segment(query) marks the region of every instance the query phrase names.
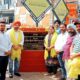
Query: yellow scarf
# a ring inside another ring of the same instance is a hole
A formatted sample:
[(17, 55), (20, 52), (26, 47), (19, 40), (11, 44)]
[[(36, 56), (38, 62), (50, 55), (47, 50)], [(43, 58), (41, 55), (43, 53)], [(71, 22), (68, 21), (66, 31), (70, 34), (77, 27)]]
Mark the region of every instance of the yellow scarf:
[[(21, 42), (22, 38), (22, 35), (20, 29), (18, 32), (18, 39), (16, 39), (16, 33), (14, 29), (12, 28), (10, 32), (10, 39), (13, 45), (17, 45)], [(12, 47), (12, 51), (11, 58), (14, 60), (16, 57), (19, 61), (20, 60), (21, 52), (22, 47), (17, 50), (14, 50)]]
[[(52, 37), (51, 40), (50, 46), (52, 46), (53, 44), (53, 47), (57, 38), (58, 34), (55, 32)], [(56, 56), (56, 52), (54, 48), (52, 48), (51, 51), (51, 53), (50, 53), (52, 57), (55, 57)], [(44, 43), (45, 46), (48, 46), (48, 34), (45, 38)], [(45, 49), (44, 55), (44, 59), (47, 59), (48, 55), (48, 51)]]

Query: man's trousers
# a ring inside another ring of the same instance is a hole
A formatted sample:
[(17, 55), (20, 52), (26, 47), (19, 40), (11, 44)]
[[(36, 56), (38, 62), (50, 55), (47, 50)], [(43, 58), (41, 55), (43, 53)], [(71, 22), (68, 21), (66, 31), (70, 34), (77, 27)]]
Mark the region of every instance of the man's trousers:
[(8, 56), (0, 56), (0, 80), (5, 80), (6, 76), (6, 72), (8, 61)]

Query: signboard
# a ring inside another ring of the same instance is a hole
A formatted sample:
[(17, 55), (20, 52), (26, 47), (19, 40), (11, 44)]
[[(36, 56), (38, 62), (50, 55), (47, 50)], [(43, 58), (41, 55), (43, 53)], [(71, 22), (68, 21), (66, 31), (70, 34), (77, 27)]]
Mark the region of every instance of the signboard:
[(53, 8), (53, 11), (58, 19), (62, 22), (63, 22), (65, 18), (68, 14), (68, 9), (64, 1), (65, 0), (60, 0), (56, 6), (57, 7)]
[(24, 0), (26, 1), (22, 1), (22, 4), (26, 7), (29, 12), (30, 12), (31, 16), (38, 26), (39, 21), (42, 19), (43, 19), (43, 18), (45, 14), (51, 7), (49, 4), (49, 1), (47, 0)]
[(27, 32), (29, 33), (24, 33), (25, 37), (24, 42), (24, 49), (27, 50), (44, 50), (44, 38), (46, 34), (46, 33), (41, 34), (43, 33), (39, 32), (41, 33), (37, 32), (39, 33), (36, 32), (36, 33), (31, 32), (33, 33)]

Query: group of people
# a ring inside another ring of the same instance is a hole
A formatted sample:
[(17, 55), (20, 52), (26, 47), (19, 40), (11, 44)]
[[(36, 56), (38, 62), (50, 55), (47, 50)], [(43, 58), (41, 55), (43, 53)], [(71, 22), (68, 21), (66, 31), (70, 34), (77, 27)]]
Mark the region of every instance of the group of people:
[[(61, 80), (68, 80), (66, 79), (73, 80), (80, 80), (80, 21), (77, 21), (73, 23), (67, 25), (63, 23), (62, 23), (58, 20), (57, 19), (54, 23), (54, 25), (51, 25), (49, 28), (48, 33), (45, 37), (44, 42), (45, 51), (44, 52), (44, 58), (45, 62), (48, 72), (47, 76), (48, 75), (55, 75), (57, 74), (57, 70), (59, 66), (61, 69), (62, 75)], [(23, 48), (24, 40), (24, 36), (23, 32), (18, 28), (21, 26), (21, 23), (18, 21), (13, 22), (11, 26), (12, 26), (12, 28), (6, 31), (6, 26), (5, 19), (3, 18), (1, 19), (0, 20), (0, 80), (5, 80), (6, 76), (6, 72), (8, 63), (9, 61), (9, 74), (10, 72), (9, 77), (12, 78), (13, 78), (14, 75), (18, 76), (22, 76), (21, 75), (19, 72), (19, 68), (21, 57), (21, 52)]]
[[(56, 77), (58, 66), (59, 68), (58, 64), (59, 63), (61, 70), (61, 74), (62, 72), (61, 79), (59, 80), (80, 80), (80, 21), (76, 21), (71, 23), (67, 25), (66, 24), (62, 23), (58, 20), (57, 19), (54, 23), (54, 25), (51, 25), (49, 28), (48, 34), (46, 36), (44, 40), (44, 44), (45, 48), (44, 56), (45, 64), (47, 68), (48, 72), (49, 73), (45, 75), (55, 75), (52, 77)], [(55, 58), (57, 62), (58, 60), (58, 63), (54, 63), (55, 62)]]
[(13, 78), (14, 75), (18, 76), (22, 76), (21, 75), (19, 72), (19, 68), (21, 56), (21, 51), (23, 48), (24, 39), (24, 35), (22, 31), (20, 30), (19, 29), (20, 25), (21, 27), (21, 23), (18, 21), (13, 22), (12, 24), (12, 28), (6, 31), (6, 23), (4, 18), (1, 18), (0, 21), (0, 80), (5, 80), (6, 76), (6, 72), (8, 63), (9, 63), (9, 74), (10, 72), (9, 77), (12, 78)]

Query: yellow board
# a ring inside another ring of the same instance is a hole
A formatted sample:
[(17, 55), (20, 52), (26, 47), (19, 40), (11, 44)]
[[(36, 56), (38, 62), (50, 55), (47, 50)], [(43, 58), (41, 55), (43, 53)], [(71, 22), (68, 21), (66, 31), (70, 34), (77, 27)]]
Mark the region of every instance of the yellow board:
[(35, 15), (37, 17), (38, 17), (50, 6), (48, 2), (46, 1), (48, 0), (26, 0), (26, 3), (28, 6), (32, 11)]
[(56, 14), (60, 20), (61, 21), (63, 21), (66, 15), (68, 14), (68, 10), (64, 2), (62, 1), (64, 0), (61, 0), (57, 6), (54, 10), (56, 13)]

